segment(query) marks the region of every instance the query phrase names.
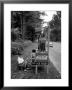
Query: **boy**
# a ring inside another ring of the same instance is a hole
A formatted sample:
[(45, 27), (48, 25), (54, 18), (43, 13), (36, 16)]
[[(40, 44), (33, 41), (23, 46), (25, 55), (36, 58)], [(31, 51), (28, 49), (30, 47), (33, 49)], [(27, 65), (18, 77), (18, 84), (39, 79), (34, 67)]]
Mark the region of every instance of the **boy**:
[(24, 68), (24, 60), (22, 56), (20, 54), (17, 59), (18, 66), (17, 64), (18, 71), (19, 70), (23, 70)]

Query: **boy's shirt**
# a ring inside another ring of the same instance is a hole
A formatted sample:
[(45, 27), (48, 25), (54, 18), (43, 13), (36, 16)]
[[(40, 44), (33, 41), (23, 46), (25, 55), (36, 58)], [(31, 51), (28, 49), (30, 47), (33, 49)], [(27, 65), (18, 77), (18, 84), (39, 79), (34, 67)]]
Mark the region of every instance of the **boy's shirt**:
[(23, 57), (18, 57), (17, 62), (18, 60), (18, 64), (22, 64), (24, 61)]

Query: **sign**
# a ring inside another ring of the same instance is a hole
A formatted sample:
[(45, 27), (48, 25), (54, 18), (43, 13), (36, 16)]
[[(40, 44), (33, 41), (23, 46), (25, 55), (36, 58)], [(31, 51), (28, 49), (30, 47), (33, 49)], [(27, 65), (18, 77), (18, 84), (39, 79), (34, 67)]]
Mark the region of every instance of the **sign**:
[(35, 53), (32, 53), (32, 65), (48, 65), (48, 51), (41, 52), (37, 50), (36, 51)]
[(48, 65), (48, 54), (46, 53), (36, 53), (36, 57), (31, 60), (33, 60), (32, 65)]
[(47, 60), (48, 56), (44, 55), (38, 55), (37, 57), (36, 55), (36, 60)]
[(48, 65), (48, 61), (44, 62), (38, 61), (40, 62), (34, 61), (36, 62), (32, 62), (32, 65)]

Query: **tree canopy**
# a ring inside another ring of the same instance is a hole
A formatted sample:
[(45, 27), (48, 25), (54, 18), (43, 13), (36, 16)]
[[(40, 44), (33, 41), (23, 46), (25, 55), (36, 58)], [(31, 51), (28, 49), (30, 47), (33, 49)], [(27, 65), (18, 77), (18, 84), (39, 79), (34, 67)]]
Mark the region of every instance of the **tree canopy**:
[(61, 41), (61, 11), (57, 11), (57, 14), (53, 16), (52, 20), (49, 22), (50, 28), (51, 28), (51, 32), (50, 36), (51, 40), (56, 41)]
[[(32, 30), (32, 32), (35, 32), (36, 29), (35, 28), (37, 28), (41, 26), (42, 19), (40, 19), (40, 14), (44, 14), (38, 11), (13, 11), (11, 12), (11, 28), (19, 28), (20, 31), (21, 32), (22, 37), (24, 39), (26, 35), (26, 33), (31, 32), (31, 30)], [(30, 27), (30, 28), (27, 28)], [(34, 33), (32, 35), (34, 34)], [(31, 29), (32, 28), (32, 29)], [(33, 29), (34, 28), (34, 29)], [(13, 30), (13, 29), (12, 30)], [(28, 30), (27, 30), (28, 29)], [(29, 30), (30, 30), (30, 31)], [(34, 30), (34, 31), (33, 31)], [(27, 32), (28, 31), (28, 32)]]

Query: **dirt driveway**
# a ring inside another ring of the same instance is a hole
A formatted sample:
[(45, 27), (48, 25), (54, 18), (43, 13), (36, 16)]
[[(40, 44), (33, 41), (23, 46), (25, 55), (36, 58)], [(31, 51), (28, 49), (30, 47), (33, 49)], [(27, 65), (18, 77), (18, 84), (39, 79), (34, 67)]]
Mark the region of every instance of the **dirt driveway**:
[[(11, 77), (12, 79), (60, 79), (61, 78), (61, 76), (58, 70), (57, 70), (57, 67), (54, 65), (54, 62), (52, 60), (49, 59), (49, 63), (48, 66), (43, 66), (38, 68), (38, 74), (37, 75), (35, 74), (35, 68), (34, 69), (28, 70), (27, 71), (19, 71), (16, 69), (16, 60), (17, 60), (17, 56), (12, 57), (12, 59), (11, 59)], [(32, 43), (31, 45), (29, 45), (27, 48), (25, 48), (24, 52), (23, 52), (23, 57), (26, 57), (29, 58), (30, 61), (31, 53), (33, 48), (34, 49), (34, 48), (37, 49), (37, 42)], [(50, 53), (53, 52), (51, 49)], [(48, 74), (47, 74), (47, 70), (48, 70)], [(50, 55), (52, 55), (50, 54)], [(51, 56), (50, 56), (51, 57)], [(52, 58), (53, 59), (53, 58)]]

